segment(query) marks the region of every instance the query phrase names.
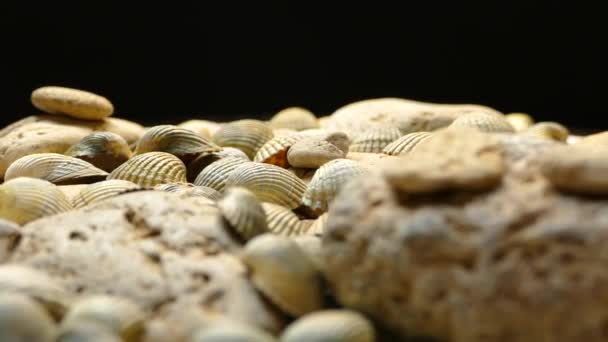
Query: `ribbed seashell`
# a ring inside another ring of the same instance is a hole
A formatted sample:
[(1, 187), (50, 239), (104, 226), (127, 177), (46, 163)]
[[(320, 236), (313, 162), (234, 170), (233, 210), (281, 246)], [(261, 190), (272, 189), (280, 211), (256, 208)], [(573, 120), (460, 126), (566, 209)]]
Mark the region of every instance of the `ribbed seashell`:
[(401, 132), (397, 127), (389, 126), (378, 126), (376, 127), (372, 127), (357, 137), (349, 147), (349, 152), (380, 153), (389, 144), (402, 136)]
[(177, 193), (180, 194), (185, 194), (189, 196), (202, 197), (215, 201), (221, 199), (222, 194), (216, 190), (212, 188), (204, 186), (198, 186), (188, 183), (170, 183), (168, 184), (160, 184), (155, 186), (154, 190)]
[(189, 120), (181, 123), (176, 126), (183, 128), (188, 129), (196, 133), (200, 136), (206, 139), (211, 140), (216, 131), (220, 129), (221, 124), (216, 122), (206, 120), (192, 119), (194, 120)]
[(40, 305), (30, 298), (19, 294), (0, 292), (0, 341), (13, 342), (53, 342), (56, 334), (56, 327), (52, 319), (44, 309)]
[(247, 241), (258, 235), (263, 234), (268, 232), (266, 217), (266, 213), (256, 197), (252, 192), (245, 188), (239, 187), (232, 187), (227, 189), (222, 199), (218, 201), (218, 207), (224, 218), (235, 232), (240, 236), (243, 241)]
[(105, 179), (108, 173), (83, 160), (65, 155), (54, 153), (38, 153), (25, 156), (18, 159), (9, 166), (6, 172), (4, 180), (8, 180), (20, 177), (29, 177), (43, 179), (55, 184), (80, 184), (93, 182)]
[(63, 287), (46, 274), (38, 270), (23, 265), (13, 264), (4, 264), (0, 266), (0, 293), (19, 293), (27, 296), (35, 300), (39, 303), (56, 319), (61, 319), (67, 310), (71, 302), (71, 297)]
[(290, 147), (298, 141), (305, 137), (297, 134), (296, 134), (294, 135), (275, 137), (267, 142), (259, 149), (254, 157), (253, 161), (262, 163), (266, 163), (276, 165), (285, 168), (289, 166), (287, 159), (287, 152)]
[(260, 201), (278, 204), (293, 209), (301, 205), (301, 200), (302, 196), (306, 190), (306, 184), (290, 172), (280, 167), (274, 165), (262, 163), (249, 162), (239, 166), (230, 173), (226, 180), (226, 187), (233, 186), (242, 186), (253, 192)]
[(82, 299), (72, 305), (63, 320), (62, 324), (70, 324), (71, 322), (90, 321), (101, 324), (122, 337), (125, 341), (130, 342), (140, 341), (144, 331), (144, 324), (145, 315), (142, 309), (128, 299), (114, 296), (102, 295), (93, 295)]
[(235, 342), (239, 341), (244, 342), (278, 342), (273, 336), (262, 330), (253, 326), (235, 321), (227, 321), (227, 320), (199, 330), (195, 332), (188, 342)]
[(428, 138), (433, 134), (430, 132), (416, 132), (407, 134), (389, 144), (381, 151), (385, 154), (393, 156), (400, 155), (404, 155), (412, 151), (419, 143)]
[(564, 126), (556, 122), (539, 122), (519, 133), (525, 135), (530, 135), (552, 140), (562, 142), (566, 142), (569, 135), (569, 130)]
[(62, 323), (57, 334), (55, 342), (124, 342), (122, 338), (107, 327), (101, 324), (91, 321), (84, 320), (80, 321), (71, 321)]
[(518, 113), (513, 113), (505, 114), (505, 119), (509, 122), (516, 132), (520, 132), (530, 127), (534, 124), (534, 120), (529, 114), (516, 112)]
[(230, 157), (226, 157), (210, 164), (201, 171), (194, 181), (194, 184), (198, 186), (205, 186), (216, 190), (221, 193), (224, 191), (226, 180), (233, 171), (242, 164), (249, 163), (249, 161), (240, 158)]
[(95, 132), (85, 137), (66, 151), (66, 155), (84, 160), (105, 171), (110, 172), (130, 158), (132, 154), (130, 147), (124, 138), (117, 134), (109, 132)]
[(165, 152), (150, 152), (138, 155), (133, 157), (113, 171), (108, 177), (108, 179), (118, 179), (127, 180), (144, 187), (152, 187), (158, 184), (165, 183), (173, 183), (186, 182), (186, 168), (182, 161), (175, 156)]
[[(73, 200), (83, 189), (87, 187), (92, 184), (74, 184), (72, 185), (59, 185), (57, 186), (59, 190), (61, 190), (64, 195), (65, 195), (69, 202), (73, 204)], [(97, 183), (92, 183), (95, 184)]]
[(347, 310), (338, 310), (336, 309), (319, 311), (306, 315), (295, 321), (286, 328), (281, 337), (281, 342), (298, 342), (321, 341), (344, 342), (373, 342), (377, 339), (372, 323), (361, 314), (355, 311)]
[(264, 234), (249, 241), (242, 252), (242, 260), (249, 268), (253, 285), (281, 310), (292, 316), (297, 317), (319, 309), (323, 307), (323, 300), (320, 274), (313, 263), (300, 248), (297, 244), (289, 238), (270, 234)]
[(273, 116), (270, 121), (270, 126), (273, 128), (286, 128), (298, 131), (317, 128), (319, 127), (318, 121), (314, 114), (305, 108), (297, 107), (290, 107), (280, 111)]
[(140, 186), (130, 181), (118, 179), (112, 179), (99, 182), (88, 185), (77, 194), (72, 201), (74, 208), (80, 208), (90, 204), (94, 203), (128, 192), (140, 189), (142, 188)]
[(316, 171), (302, 199), (303, 203), (314, 210), (326, 211), (330, 203), (334, 198), (345, 183), (357, 175), (367, 172), (368, 170), (355, 161), (346, 159), (335, 159), (325, 164)]
[(33, 178), (19, 177), (7, 181), (0, 186), (0, 217), (17, 223), (22, 225), (38, 218), (64, 212), (72, 209), (70, 202), (57, 186), (45, 180)]
[(254, 157), (259, 148), (263, 146), (267, 141), (273, 138), (272, 129), (267, 125), (261, 121), (257, 120), (245, 119), (231, 122), (224, 125), (213, 137), (213, 141), (217, 144), (223, 147), (234, 147), (241, 150), (251, 159)]
[(208, 154), (202, 154), (187, 164), (187, 178), (189, 182), (193, 182), (201, 171), (206, 167), (212, 163), (221, 159), (229, 157), (233, 157), (245, 160), (246, 161), (250, 161), (249, 157), (245, 153), (240, 150), (236, 148), (230, 147), (223, 147), (221, 151)]
[(287, 153), (287, 161), (289, 165), (299, 168), (317, 168), (331, 160), (342, 158), (346, 157), (346, 152), (330, 142), (322, 138), (312, 137), (308, 137), (293, 144)]
[(269, 231), (274, 234), (288, 237), (289, 236), (298, 235), (301, 227), (300, 224), (300, 220), (296, 214), (288, 208), (274, 203), (263, 202), (262, 205), (266, 215), (266, 219)]
[(149, 128), (139, 140), (134, 153), (136, 155), (156, 151), (170, 153), (176, 156), (186, 163), (202, 154), (209, 154), (215, 152), (219, 152), (221, 148), (190, 130), (171, 125), (160, 125)]
[(511, 133), (515, 132), (514, 128), (511, 125), (502, 115), (492, 113), (478, 112), (470, 112), (457, 117), (449, 127), (466, 127), (475, 128), (482, 132), (491, 133), (495, 133), (502, 132)]

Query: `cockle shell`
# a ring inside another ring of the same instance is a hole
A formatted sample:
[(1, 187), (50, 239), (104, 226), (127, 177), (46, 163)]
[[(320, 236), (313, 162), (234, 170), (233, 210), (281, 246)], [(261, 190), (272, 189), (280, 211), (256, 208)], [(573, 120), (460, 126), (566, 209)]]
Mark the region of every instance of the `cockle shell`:
[(201, 171), (209, 165), (214, 162), (228, 157), (232, 157), (242, 159), (246, 161), (250, 161), (249, 157), (245, 153), (240, 150), (236, 148), (230, 147), (223, 147), (221, 151), (215, 152), (208, 154), (202, 154), (197, 157), (191, 161), (187, 165), (187, 178), (189, 182), (193, 182)]
[(413, 132), (405, 135), (389, 144), (381, 151), (385, 154), (393, 156), (398, 155), (404, 155), (408, 153), (414, 149), (418, 144), (431, 136), (433, 134), (430, 132)]
[(519, 133), (525, 135), (530, 135), (561, 142), (565, 142), (569, 135), (569, 130), (564, 126), (556, 122), (539, 122)]
[(305, 108), (297, 107), (290, 107), (280, 111), (273, 116), (270, 121), (270, 126), (273, 128), (286, 128), (298, 131), (317, 128), (319, 127), (318, 121), (314, 114)]
[(216, 131), (220, 129), (221, 124), (216, 122), (206, 120), (192, 119), (194, 120), (189, 120), (181, 123), (176, 126), (183, 128), (188, 129), (196, 133), (200, 136), (206, 139), (211, 140)]
[(112, 103), (104, 97), (90, 92), (71, 88), (52, 86), (46, 86), (34, 90), (31, 95), (31, 102), (37, 108), (48, 113), (55, 114), (64, 114), (78, 119), (95, 120), (99, 120), (110, 116), (114, 110)]
[(280, 205), (266, 202), (262, 202), (262, 206), (266, 215), (266, 219), (269, 231), (274, 234), (284, 236), (291, 236), (299, 234), (300, 228), (300, 220), (297, 215), (288, 208)]
[(216, 190), (221, 193), (224, 191), (226, 180), (233, 171), (242, 164), (249, 163), (249, 161), (240, 158), (230, 157), (226, 157), (210, 164), (200, 172), (194, 181), (194, 184), (198, 186), (205, 186)]
[(302, 199), (303, 203), (314, 210), (325, 211), (328, 209), (330, 203), (334, 198), (345, 183), (355, 176), (365, 173), (368, 170), (355, 161), (346, 159), (335, 159), (321, 166), (315, 173)]
[(332, 341), (333, 342), (374, 342), (376, 338), (374, 329), (372, 323), (366, 318), (358, 312), (349, 310), (336, 310), (328, 310), (318, 311), (304, 316), (294, 322), (286, 328), (281, 337), (281, 341), (286, 342)]
[(154, 187), (154, 190), (170, 192), (181, 194), (185, 194), (189, 196), (197, 196), (204, 197), (213, 201), (217, 201), (222, 197), (221, 193), (214, 189), (209, 187), (203, 186), (198, 186), (188, 183), (169, 183), (167, 184), (159, 184)]
[(233, 230), (241, 237), (243, 241), (247, 241), (258, 235), (268, 232), (268, 228), (266, 218), (266, 213), (256, 197), (252, 192), (245, 188), (239, 187), (232, 187), (227, 189), (223, 197), (217, 204), (223, 216)]
[(503, 132), (511, 133), (515, 132), (514, 128), (511, 125), (504, 117), (503, 115), (493, 113), (479, 112), (473, 112), (469, 113), (463, 114), (454, 120), (450, 126), (451, 127), (464, 127), (475, 128), (482, 132), (490, 133)]
[(149, 128), (140, 139), (137, 144), (134, 154), (138, 155), (143, 153), (157, 151), (170, 153), (176, 156), (186, 163), (202, 154), (209, 154), (215, 152), (219, 152), (221, 148), (190, 130), (171, 125), (160, 125)]
[(105, 171), (110, 172), (130, 158), (132, 153), (127, 142), (120, 135), (109, 132), (95, 132), (83, 138), (83, 139), (78, 143), (66, 151), (66, 155), (84, 160)]
[(400, 138), (402, 135), (400, 131), (397, 127), (389, 126), (376, 126), (370, 128), (356, 138), (349, 147), (349, 151), (354, 152), (377, 153), (381, 153), (386, 146), (392, 142)]
[(274, 165), (261, 163), (249, 162), (239, 166), (230, 173), (226, 180), (226, 186), (242, 186), (252, 191), (260, 201), (273, 203), (285, 206), (291, 209), (295, 208), (301, 205), (301, 200), (302, 196), (306, 190), (306, 184), (290, 172), (280, 167)]
[(520, 132), (530, 127), (534, 124), (534, 120), (529, 114), (516, 112), (517, 113), (513, 113), (505, 114), (505, 119), (509, 122), (516, 132)]
[(288, 238), (271, 234), (264, 234), (249, 241), (243, 250), (242, 257), (243, 262), (249, 267), (251, 274), (251, 280), (256, 288), (261, 292), (273, 303), (283, 311), (292, 316), (297, 317), (319, 309), (323, 307), (323, 300), (320, 274), (312, 262), (294, 241)]
[(98, 181), (106, 178), (108, 173), (83, 160), (76, 158), (55, 153), (38, 153), (25, 156), (20, 158), (11, 164), (8, 168), (5, 175), (5, 181), (19, 177), (29, 177), (43, 179), (55, 184), (80, 184)]
[(252, 160), (259, 148), (263, 146), (267, 141), (273, 138), (273, 134), (271, 128), (260, 120), (245, 119), (243, 120), (239, 120), (228, 123), (218, 130), (213, 137), (213, 141), (217, 144), (223, 147), (234, 147), (241, 150)]
[(140, 189), (140, 186), (130, 181), (118, 179), (112, 179), (90, 184), (84, 188), (76, 195), (72, 201), (74, 208), (80, 208), (93, 203), (116, 196), (120, 194)]
[(289, 166), (287, 159), (287, 155), (289, 148), (298, 141), (303, 139), (304, 136), (297, 134), (292, 135), (275, 137), (264, 144), (257, 152), (253, 159), (256, 162), (272, 164), (278, 166), (285, 168)]
[(23, 177), (19, 177), (8, 181), (0, 185), (0, 218), (6, 219), (22, 225), (38, 218), (67, 211), (73, 209), (69, 201), (57, 186), (47, 181), (40, 179)]
[(108, 177), (108, 179), (118, 179), (127, 180), (144, 187), (152, 187), (158, 184), (165, 183), (171, 183), (186, 182), (186, 168), (182, 161), (175, 156), (165, 152), (150, 152), (138, 155), (133, 157), (113, 171)]
[(56, 331), (56, 327), (52, 319), (44, 309), (32, 299), (23, 295), (11, 293), (0, 292), (0, 341), (21, 342), (54, 342)]

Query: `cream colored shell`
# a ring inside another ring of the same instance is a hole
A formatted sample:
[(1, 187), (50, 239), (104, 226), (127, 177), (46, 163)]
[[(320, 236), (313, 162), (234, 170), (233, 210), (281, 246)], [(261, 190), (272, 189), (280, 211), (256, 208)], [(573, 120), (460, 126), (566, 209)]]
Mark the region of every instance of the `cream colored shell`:
[(464, 127), (475, 128), (482, 132), (491, 133), (504, 132), (511, 133), (515, 132), (514, 128), (511, 125), (504, 117), (503, 115), (483, 112), (474, 112), (470, 113), (464, 114), (454, 120), (450, 127)]
[(431, 136), (433, 134), (430, 132), (413, 132), (405, 135), (389, 144), (381, 151), (385, 154), (393, 156), (398, 155), (404, 155), (412, 151), (418, 144)]
[(114, 110), (112, 103), (104, 97), (90, 92), (71, 88), (52, 86), (47, 86), (36, 89), (32, 92), (31, 97), (32, 104), (39, 109), (48, 113), (55, 114), (64, 114), (78, 119), (97, 120), (105, 118), (111, 115)]
[(249, 163), (249, 161), (240, 158), (232, 157), (226, 157), (210, 164), (200, 172), (194, 181), (194, 184), (198, 186), (205, 186), (216, 190), (221, 193), (224, 191), (226, 180), (233, 171), (242, 164)]
[(318, 121), (314, 114), (305, 108), (297, 107), (289, 107), (280, 111), (273, 116), (270, 121), (270, 126), (273, 128), (286, 128), (298, 131), (317, 128), (319, 127)]
[(209, 154), (215, 152), (219, 152), (221, 148), (192, 131), (187, 129), (171, 125), (160, 125), (149, 128), (140, 139), (137, 144), (134, 154), (138, 155), (143, 153), (157, 151), (170, 153), (176, 156), (185, 162), (193, 159), (202, 154)]
[(159, 184), (154, 187), (154, 190), (170, 192), (181, 194), (185, 194), (189, 196), (197, 196), (204, 197), (213, 201), (217, 201), (222, 197), (221, 193), (214, 189), (209, 187), (203, 186), (198, 186), (188, 183), (168, 183), (166, 184)]
[(534, 124), (534, 119), (530, 115), (525, 113), (516, 112), (514, 113), (505, 114), (505, 119), (509, 122), (516, 132), (520, 132), (530, 127)]
[(80, 208), (90, 204), (98, 202), (118, 195), (124, 193), (140, 189), (140, 186), (130, 181), (118, 179), (112, 179), (90, 184), (84, 188), (76, 195), (72, 201), (74, 208)]
[(265, 143), (257, 152), (253, 159), (254, 162), (266, 163), (271, 164), (285, 168), (289, 166), (287, 159), (287, 154), (290, 147), (300, 140), (304, 139), (304, 136), (297, 134), (292, 135), (282, 136), (276, 136)]
[(14, 342), (54, 342), (56, 331), (55, 324), (51, 318), (40, 305), (28, 297), (22, 295), (10, 293), (0, 292), (0, 341)]
[(298, 235), (301, 229), (300, 220), (297, 215), (288, 208), (280, 205), (266, 202), (262, 202), (262, 206), (266, 215), (266, 219), (269, 231), (274, 234), (284, 236), (291, 236)]
[(403, 136), (397, 127), (389, 126), (378, 126), (370, 128), (356, 138), (349, 147), (350, 152), (380, 153), (387, 145)]
[(254, 194), (245, 188), (241, 187), (231, 187), (226, 190), (223, 198), (218, 201), (217, 205), (224, 218), (233, 230), (240, 236), (243, 241), (247, 241), (261, 234), (268, 232), (266, 213)]
[(294, 322), (286, 328), (281, 337), (281, 342), (297, 342), (320, 341), (345, 342), (374, 342), (376, 339), (374, 328), (371, 322), (361, 314), (355, 311), (347, 310), (336, 310), (328, 310), (318, 311), (304, 316)]
[(562, 142), (566, 142), (569, 135), (569, 130), (564, 126), (556, 122), (538, 122), (527, 129), (519, 133), (521, 134), (535, 136), (551, 140)]
[(95, 132), (82, 139), (79, 143), (74, 145), (65, 152), (66, 155), (84, 160), (105, 171), (110, 172), (130, 158), (132, 153), (127, 142), (120, 135), (109, 132)]
[(182, 161), (173, 155), (165, 152), (149, 152), (140, 155), (136, 155), (114, 170), (108, 177), (108, 179), (118, 179), (127, 180), (144, 187), (152, 187), (158, 184), (165, 183), (173, 183), (186, 182), (186, 168)]
[(258, 150), (269, 140), (273, 138), (272, 129), (262, 121), (249, 119), (244, 119), (231, 122), (224, 125), (217, 131), (213, 137), (213, 141), (217, 144), (223, 147), (234, 147), (241, 150), (251, 159), (253, 159)]
[(19, 177), (27, 177), (43, 179), (56, 184), (69, 184), (88, 183), (101, 180), (106, 178), (108, 173), (83, 160), (76, 158), (55, 153), (38, 153), (25, 156), (12, 163), (8, 168), (5, 175), (5, 180), (10, 180)]
[(205, 120), (194, 119), (190, 120), (178, 124), (178, 127), (188, 129), (196, 133), (200, 136), (206, 139), (211, 140), (216, 131), (220, 129), (221, 124), (216, 122)]

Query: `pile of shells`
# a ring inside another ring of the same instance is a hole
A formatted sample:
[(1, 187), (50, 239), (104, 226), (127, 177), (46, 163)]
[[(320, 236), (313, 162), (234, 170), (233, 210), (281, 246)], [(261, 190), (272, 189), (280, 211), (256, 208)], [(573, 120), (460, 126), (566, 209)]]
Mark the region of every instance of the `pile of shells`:
[(86, 91), (60, 87), (43, 87), (32, 92), (31, 103), (45, 113), (24, 118), (0, 129), (0, 341), (200, 342), (207, 341), (314, 341), (365, 342), (420, 337), (446, 341), (601, 341), (607, 339), (608, 310), (602, 303), (608, 287), (608, 270), (604, 250), (608, 240), (608, 199), (608, 133), (574, 137), (564, 125), (549, 121), (536, 123), (528, 113), (504, 114), (482, 105), (445, 105), (390, 98), (358, 101), (320, 118), (305, 108), (289, 107), (264, 120), (246, 119), (221, 123), (198, 117), (175, 125), (144, 126), (111, 116), (115, 109), (108, 99)]

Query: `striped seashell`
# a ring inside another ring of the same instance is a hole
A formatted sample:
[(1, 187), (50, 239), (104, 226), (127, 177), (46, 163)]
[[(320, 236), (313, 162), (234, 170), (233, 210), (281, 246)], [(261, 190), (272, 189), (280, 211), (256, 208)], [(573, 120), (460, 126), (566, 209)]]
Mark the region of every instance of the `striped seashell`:
[(288, 237), (291, 236), (298, 235), (301, 229), (300, 220), (297, 215), (288, 208), (274, 203), (263, 202), (262, 205), (266, 215), (266, 219), (269, 231), (274, 234)]
[(505, 115), (505, 119), (509, 122), (516, 132), (520, 132), (532, 126), (534, 122), (533, 118), (529, 115), (525, 113), (521, 113), (517, 112), (518, 113), (510, 113)]
[(201, 171), (194, 181), (194, 184), (198, 186), (205, 186), (213, 189), (221, 193), (223, 193), (228, 176), (239, 166), (246, 163), (251, 163), (248, 161), (240, 158), (230, 157), (226, 157), (210, 164)]
[(32, 299), (22, 294), (0, 292), (0, 341), (13, 342), (50, 342), (55, 341), (56, 331), (56, 326), (49, 314), (37, 303)]
[(234, 147), (239, 149), (245, 153), (251, 160), (254, 157), (259, 148), (263, 146), (267, 141), (273, 138), (273, 134), (271, 128), (260, 120), (243, 119), (245, 120), (237, 120), (224, 125), (213, 137), (213, 141), (217, 144), (223, 147)]
[(289, 166), (287, 159), (287, 153), (290, 147), (298, 141), (304, 138), (303, 136), (296, 134), (294, 135), (275, 137), (264, 144), (257, 152), (253, 159), (256, 162), (272, 164), (278, 166), (285, 168)]
[(140, 186), (130, 181), (118, 179), (112, 179), (99, 182), (88, 185), (77, 194), (72, 201), (74, 208), (81, 208), (90, 204), (95, 203), (128, 192), (141, 189)]
[(226, 190), (223, 198), (218, 201), (218, 207), (224, 218), (230, 226), (238, 235), (243, 241), (247, 241), (258, 235), (268, 232), (266, 217), (265, 211), (253, 193), (246, 188), (238, 187), (231, 187)]
[(165, 152), (150, 152), (138, 155), (133, 157), (113, 171), (108, 177), (108, 179), (118, 179), (127, 180), (144, 187), (152, 187), (158, 184), (167, 183), (173, 183), (186, 182), (186, 168), (182, 161), (175, 156)]
[(143, 336), (144, 330), (144, 321), (146, 317), (142, 309), (135, 303), (125, 298), (106, 295), (93, 295), (84, 298), (73, 304), (62, 321), (62, 325), (85, 321), (90, 321), (104, 326), (124, 339), (124, 341), (131, 342), (140, 341)]
[(220, 128), (222, 124), (215, 122), (206, 120), (192, 119), (194, 120), (189, 120), (181, 123), (177, 125), (178, 127), (190, 130), (194, 132), (200, 136), (208, 140), (211, 140), (213, 136)]
[(25, 177), (19, 177), (7, 181), (0, 186), (0, 218), (15, 222), (22, 225), (39, 218), (67, 211), (72, 209), (70, 203), (61, 190), (55, 185), (45, 180)]
[(225, 319), (222, 321), (214, 324), (210, 326), (199, 329), (194, 332), (192, 337), (187, 342), (223, 342), (236, 341), (267, 342), (278, 342), (272, 335), (252, 325), (245, 324), (239, 321), (234, 321)]
[(132, 154), (130, 147), (123, 137), (117, 134), (109, 132), (94, 132), (84, 138), (65, 152), (66, 155), (84, 160), (105, 171), (110, 172), (130, 158)]
[(340, 309), (335, 309), (331, 310), (324, 310), (315, 312), (302, 317), (289, 325), (282, 334), (281, 341), (286, 342), (330, 341), (335, 342), (372, 342), (376, 340), (376, 336), (374, 328), (371, 322), (361, 314), (355, 311)]
[(325, 164), (316, 171), (302, 199), (303, 203), (314, 210), (323, 211), (327, 211), (329, 205), (344, 184), (354, 177), (366, 172), (368, 170), (355, 161), (346, 159), (335, 159)]
[(377, 153), (381, 153), (384, 148), (389, 144), (402, 136), (401, 132), (397, 127), (389, 126), (377, 126), (369, 129), (356, 138), (349, 147), (349, 151), (354, 152)]
[(270, 121), (270, 126), (273, 128), (283, 128), (292, 129), (298, 131), (317, 128), (319, 127), (318, 121), (314, 114), (308, 110), (300, 107), (290, 107), (280, 111), (273, 116)]
[(502, 115), (482, 112), (472, 112), (470, 113), (463, 114), (455, 119), (449, 127), (466, 127), (475, 128), (482, 132), (491, 133), (503, 132), (510, 133), (516, 132), (511, 125)]
[(170, 183), (166, 184), (159, 184), (154, 187), (154, 190), (161, 191), (170, 192), (180, 194), (185, 194), (189, 196), (204, 197), (214, 201), (221, 200), (222, 194), (216, 190), (209, 187), (203, 186), (198, 186), (188, 183)]
[(428, 138), (432, 135), (432, 132), (416, 132), (407, 134), (389, 144), (381, 151), (385, 154), (393, 156), (400, 155), (405, 155), (412, 151), (419, 143)]
[(58, 185), (77, 184), (89, 183), (105, 179), (108, 173), (83, 160), (76, 158), (55, 153), (39, 153), (32, 154), (19, 158), (8, 167), (4, 179), (8, 180), (20, 177), (27, 177), (43, 179)]
[(138, 155), (149, 152), (157, 151), (169, 153), (175, 155), (183, 161), (187, 162), (201, 155), (208, 154), (215, 152), (219, 152), (221, 148), (190, 130), (171, 125), (160, 125), (149, 128), (140, 139), (135, 150), (134, 154)]
[(208, 154), (203, 154), (191, 161), (187, 165), (187, 178), (189, 182), (193, 182), (201, 171), (206, 167), (212, 163), (221, 159), (229, 157), (233, 157), (245, 160), (246, 161), (250, 161), (249, 157), (245, 153), (240, 150), (236, 148), (228, 147), (223, 147), (221, 151)]
[(280, 167), (274, 165), (261, 163), (249, 162), (239, 166), (230, 173), (226, 180), (226, 186), (242, 186), (248, 189), (254, 193), (260, 201), (278, 204), (293, 209), (301, 205), (301, 200), (302, 196), (306, 190), (306, 184), (290, 172)]
[(519, 133), (523, 135), (535, 136), (551, 140), (562, 142), (566, 142), (569, 135), (569, 130), (564, 126), (556, 122), (538, 122), (527, 129)]
[(322, 292), (320, 274), (313, 263), (293, 240), (286, 237), (269, 234), (264, 234), (249, 241), (244, 248), (241, 257), (243, 262), (249, 268), (252, 282), (255, 287), (280, 309), (294, 318), (322, 308), (324, 303)]

